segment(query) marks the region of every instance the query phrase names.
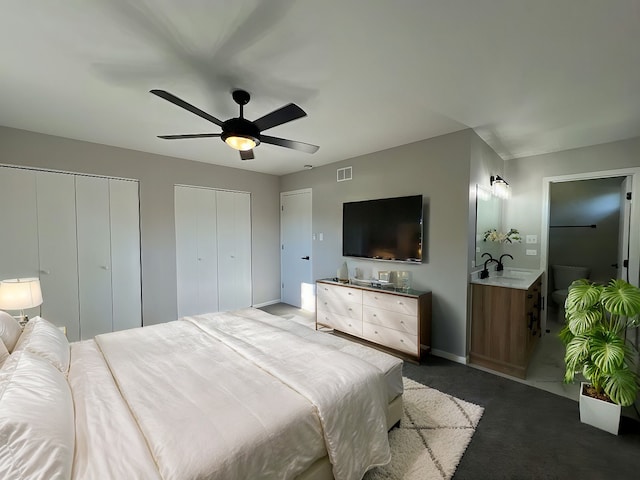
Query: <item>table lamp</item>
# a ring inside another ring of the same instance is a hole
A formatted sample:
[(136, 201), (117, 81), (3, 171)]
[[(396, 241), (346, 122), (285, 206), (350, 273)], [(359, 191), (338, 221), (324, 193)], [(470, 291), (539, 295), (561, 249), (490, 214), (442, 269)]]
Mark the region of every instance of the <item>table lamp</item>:
[(5, 310), (20, 310), (20, 316), (19, 321), (22, 327), (27, 323), (28, 318), (24, 313), (24, 309), (34, 308), (42, 304), (43, 301), (39, 278), (19, 278), (17, 279), (8, 279), (0, 281), (0, 309)]

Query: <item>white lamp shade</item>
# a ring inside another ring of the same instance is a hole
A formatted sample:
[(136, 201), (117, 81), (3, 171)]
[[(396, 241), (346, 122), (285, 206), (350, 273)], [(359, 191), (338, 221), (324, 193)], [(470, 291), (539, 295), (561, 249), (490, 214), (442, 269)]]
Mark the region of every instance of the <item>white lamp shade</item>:
[(9, 279), (0, 281), (0, 309), (7, 310), (22, 310), (39, 306), (43, 303), (42, 293), (39, 278), (23, 278), (21, 279)]

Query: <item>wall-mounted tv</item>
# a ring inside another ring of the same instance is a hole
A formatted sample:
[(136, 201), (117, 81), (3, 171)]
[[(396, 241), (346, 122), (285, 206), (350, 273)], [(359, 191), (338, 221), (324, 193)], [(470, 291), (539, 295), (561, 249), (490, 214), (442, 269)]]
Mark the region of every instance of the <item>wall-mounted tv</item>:
[(422, 262), (422, 234), (423, 206), (422, 195), (409, 196), (343, 203), (343, 256), (368, 258), (382, 260), (418, 263)]

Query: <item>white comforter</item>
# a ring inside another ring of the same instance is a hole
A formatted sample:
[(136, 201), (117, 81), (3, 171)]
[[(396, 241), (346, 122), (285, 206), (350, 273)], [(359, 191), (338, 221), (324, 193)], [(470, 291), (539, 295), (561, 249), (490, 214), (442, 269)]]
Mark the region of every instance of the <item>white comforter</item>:
[(369, 468), (388, 463), (390, 456), (386, 424), (387, 393), (382, 372), (368, 363), (330, 347), (306, 340), (279, 328), (246, 318), (239, 320), (238, 316), (228, 313), (213, 313), (182, 319), (195, 323), (210, 334), (266, 371), (275, 376), (308, 399), (317, 409), (323, 427), (325, 443), (333, 468), (333, 473), (336, 480), (360, 479)]
[(193, 479), (294, 478), (328, 452), (334, 466), (334, 476), (338, 479), (360, 478), (369, 467), (387, 462), (390, 457), (385, 422), (387, 400), (381, 372), (362, 361), (329, 347), (302, 340), (294, 335), (262, 323), (225, 314), (214, 315), (97, 336), (96, 340), (73, 345), (69, 378), (76, 406), (78, 446), (74, 463), (74, 478), (134, 478)]

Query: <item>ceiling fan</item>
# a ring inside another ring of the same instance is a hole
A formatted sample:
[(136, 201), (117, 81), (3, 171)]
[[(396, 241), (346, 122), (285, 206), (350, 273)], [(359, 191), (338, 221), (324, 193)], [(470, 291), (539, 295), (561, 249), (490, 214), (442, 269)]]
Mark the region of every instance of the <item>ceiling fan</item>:
[(159, 138), (172, 140), (177, 139), (220, 137), (226, 144), (240, 152), (241, 160), (255, 159), (253, 149), (261, 143), (271, 144), (312, 154), (319, 150), (318, 146), (305, 143), (261, 134), (266, 130), (303, 117), (307, 115), (299, 106), (291, 103), (273, 111), (254, 121), (250, 121), (244, 118), (243, 109), (250, 99), (250, 93), (239, 89), (232, 92), (233, 99), (239, 106), (240, 110), (239, 117), (222, 121), (166, 91), (154, 89), (150, 92), (221, 127), (222, 132), (216, 133), (165, 135), (158, 136)]

